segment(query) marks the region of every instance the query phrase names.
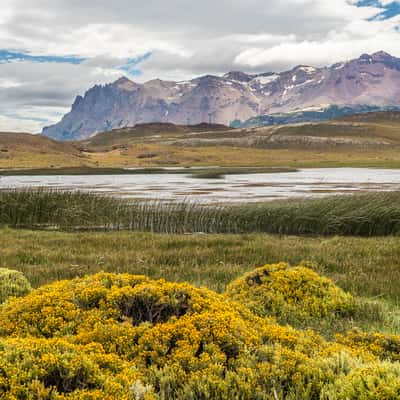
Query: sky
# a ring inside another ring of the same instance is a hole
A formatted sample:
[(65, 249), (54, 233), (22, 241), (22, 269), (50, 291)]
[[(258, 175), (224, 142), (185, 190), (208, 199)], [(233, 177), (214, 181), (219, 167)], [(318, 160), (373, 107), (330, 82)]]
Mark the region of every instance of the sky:
[(234, 69), (249, 72), (276, 72), (288, 69), (300, 64), (322, 66), (382, 50), (400, 58), (400, 0), (145, 0), (89, 0), (1, 0), (0, 27), (0, 131), (18, 131), (39, 133), (43, 127), (56, 122), (70, 109), (75, 97), (96, 84), (110, 83), (123, 75), (141, 83), (155, 78), (177, 80), (183, 80), (204, 74), (223, 74)]

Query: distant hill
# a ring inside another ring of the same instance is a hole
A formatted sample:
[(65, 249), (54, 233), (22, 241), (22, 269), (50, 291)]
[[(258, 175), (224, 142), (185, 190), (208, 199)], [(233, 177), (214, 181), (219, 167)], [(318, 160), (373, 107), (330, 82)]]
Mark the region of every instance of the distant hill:
[(79, 152), (75, 146), (71, 143), (53, 140), (49, 138), (38, 135), (34, 135), (26, 133), (4, 132), (0, 132), (0, 152), (5, 159), (10, 153), (28, 151), (30, 152), (35, 151), (41, 154), (49, 154), (53, 155), (58, 154), (68, 154), (72, 156), (79, 156)]
[(176, 125), (169, 123), (151, 123), (147, 124), (139, 124), (133, 127), (121, 128), (106, 132), (99, 133), (89, 139), (78, 142), (82, 146), (98, 147), (117, 146), (132, 144), (136, 143), (153, 142), (162, 143), (168, 140), (172, 140), (187, 135), (205, 132), (218, 132), (231, 130), (229, 127), (217, 124), (210, 124), (204, 123), (192, 126)]
[(326, 121), (234, 129), (226, 126), (214, 124), (202, 124), (193, 126), (177, 125), (166, 123), (139, 124), (131, 128), (123, 128), (98, 134), (85, 140), (69, 142), (55, 141), (39, 135), (0, 133), (0, 168), (46, 168), (89, 167), (102, 168), (103, 173), (108, 168), (185, 166), (269, 166), (288, 167), (332, 166), (373, 166), (400, 167), (400, 111), (388, 111), (346, 116), (330, 121)]
[(86, 151), (109, 151), (119, 149), (126, 149), (130, 146), (137, 145), (152, 144), (172, 147), (176, 146), (184, 148), (199, 147), (219, 147), (223, 146), (236, 147), (275, 149), (296, 148), (322, 148), (326, 149), (339, 147), (360, 148), (394, 146), (400, 145), (400, 111), (359, 114), (330, 121), (320, 121), (312, 123), (302, 123), (283, 125), (245, 128), (235, 129), (221, 125), (211, 125), (205, 124), (194, 126), (175, 125), (168, 123), (142, 124), (132, 128), (125, 128), (97, 134), (91, 138), (75, 143), (82, 149)]
[(350, 115), (342, 118), (339, 120), (350, 122), (360, 122), (364, 123), (383, 124), (385, 125), (392, 124), (395, 126), (400, 124), (400, 111), (382, 111), (380, 112), (373, 112), (362, 114)]
[[(43, 135), (60, 140), (78, 140), (88, 138), (100, 132), (154, 122), (190, 125), (209, 122), (227, 125), (234, 123), (240, 127), (243, 121), (249, 121), (245, 126), (264, 124), (272, 114), (278, 124), (303, 121), (318, 120), (322, 114), (315, 114), (315, 109), (324, 109), (326, 114), (323, 118), (331, 118), (335, 111), (332, 106), (336, 107), (337, 117), (345, 108), (347, 113), (360, 113), (360, 107), (371, 106), (377, 108), (398, 107), (400, 103), (400, 59), (383, 52), (378, 52), (371, 55), (365, 54), (356, 59), (335, 64), (329, 67), (317, 68), (309, 66), (298, 66), (289, 71), (279, 73), (247, 74), (243, 72), (230, 72), (223, 76), (206, 75), (192, 80), (179, 82), (154, 80), (141, 84), (132, 81), (125, 77), (104, 86), (97, 85), (75, 100), (69, 113), (65, 115), (59, 123), (43, 129)], [(298, 113), (291, 116), (287, 113)], [(276, 114), (287, 114), (282, 117)]]
[(393, 106), (383, 107), (363, 105), (357, 106), (335, 106), (321, 107), (312, 107), (302, 110), (298, 110), (291, 112), (274, 114), (254, 117), (244, 122), (238, 121), (232, 121), (231, 126), (235, 128), (245, 128), (278, 125), (283, 125), (299, 123), (312, 122), (327, 121), (336, 119), (347, 116), (355, 115), (355, 118), (361, 119), (360, 113), (361, 114), (384, 111), (396, 111), (400, 110), (400, 106), (398, 107)]
[(78, 148), (71, 143), (56, 141), (39, 135), (35, 135), (24, 133), (14, 133), (0, 132), (0, 168), (5, 167), (17, 167), (28, 168), (32, 166), (48, 167), (52, 166), (79, 165), (82, 163), (82, 155)]

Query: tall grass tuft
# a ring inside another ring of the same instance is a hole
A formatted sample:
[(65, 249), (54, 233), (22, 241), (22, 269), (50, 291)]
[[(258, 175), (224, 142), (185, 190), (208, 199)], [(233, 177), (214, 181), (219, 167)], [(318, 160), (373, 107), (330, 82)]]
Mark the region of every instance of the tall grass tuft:
[(190, 202), (174, 202), (129, 200), (83, 192), (74, 192), (40, 189), (25, 189), (0, 191), (0, 224), (17, 228), (75, 230), (125, 230), (162, 233), (251, 233), (255, 232), (288, 235), (338, 235), (375, 236), (400, 235), (400, 192), (345, 196), (333, 196), (321, 199), (284, 200), (253, 204), (225, 205), (207, 205)]
[(55, 228), (59, 229), (78, 228), (86, 229), (102, 227), (108, 229), (116, 227), (120, 218), (121, 213), (125, 208), (124, 204), (115, 198), (80, 192), (72, 192), (42, 189), (25, 189), (21, 190), (12, 190), (0, 191), (0, 223), (15, 228)]
[(379, 193), (344, 196), (332, 196), (320, 199), (309, 199), (276, 201), (254, 205), (245, 205), (238, 208), (239, 213), (238, 218), (240, 226), (246, 231), (272, 233), (288, 235), (348, 235), (369, 237), (374, 236), (400, 235), (400, 192), (388, 192), (386, 193)]

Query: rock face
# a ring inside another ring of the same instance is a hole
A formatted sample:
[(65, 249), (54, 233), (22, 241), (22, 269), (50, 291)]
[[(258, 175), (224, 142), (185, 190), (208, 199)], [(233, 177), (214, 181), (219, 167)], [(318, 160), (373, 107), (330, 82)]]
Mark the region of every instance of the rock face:
[(71, 140), (87, 138), (98, 132), (134, 125), (139, 123), (164, 122), (188, 125), (209, 122), (228, 125), (235, 121), (244, 121), (259, 116), (305, 110), (315, 107), (344, 106), (357, 109), (361, 105), (372, 105), (378, 107), (400, 106), (400, 59), (383, 52), (379, 52), (371, 55), (364, 54), (360, 58), (322, 68), (316, 68), (308, 66), (298, 66), (287, 72), (251, 75), (237, 71), (231, 72), (221, 77), (207, 75), (188, 81), (179, 82), (152, 80), (142, 84), (138, 84), (124, 77), (111, 84), (91, 88), (84, 96), (77, 96), (70, 112), (58, 123), (43, 130), (43, 134), (56, 139)]

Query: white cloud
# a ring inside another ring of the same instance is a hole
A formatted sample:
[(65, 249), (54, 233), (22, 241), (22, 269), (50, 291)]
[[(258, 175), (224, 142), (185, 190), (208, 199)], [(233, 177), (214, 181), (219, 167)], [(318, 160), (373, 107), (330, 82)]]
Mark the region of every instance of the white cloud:
[(400, 47), (399, 34), (393, 29), (400, 21), (397, 16), (397, 23), (393, 20), (381, 21), (354, 21), (347, 25), (342, 31), (338, 32), (332, 31), (323, 40), (317, 41), (303, 40), (305, 41), (285, 42), (268, 48), (256, 47), (249, 48), (238, 54), (234, 61), (238, 67), (259, 69), (272, 64), (276, 69), (281, 70), (297, 64), (310, 64), (316, 66), (322, 66), (343, 60), (354, 58), (364, 53), (371, 53), (381, 50), (391, 53), (395, 55), (400, 55)]
[[(201, 1), (173, 0), (140, 1), (136, 0), (115, 0), (111, 3), (107, 0), (2, 0), (2, 11), (0, 17), (0, 49), (27, 51), (42, 55), (74, 55), (89, 59), (80, 65), (24, 62), (0, 65), (0, 115), (8, 115), (4, 121), (17, 126), (18, 116), (30, 115), (30, 109), (47, 122), (54, 122), (60, 116), (49, 109), (68, 110), (76, 94), (81, 94), (94, 84), (113, 81), (123, 74), (116, 68), (130, 58), (152, 51), (152, 56), (140, 65), (144, 75), (134, 78), (141, 81), (158, 77), (166, 79), (185, 79), (205, 73), (221, 74), (233, 69), (256, 71), (282, 70), (300, 64), (323, 65), (358, 56), (362, 53), (381, 50), (400, 55), (399, 34), (394, 28), (400, 24), (398, 17), (382, 21), (369, 21), (383, 10), (375, 7), (357, 7), (354, 0), (205, 0)], [(45, 123), (33, 120), (30, 127), (34, 131)], [(28, 129), (29, 121), (21, 119), (21, 129)], [(387, 4), (391, 1), (381, 0), (381, 4)]]
[(16, 132), (35, 133), (39, 133), (42, 128), (42, 124), (38, 121), (26, 119), (22, 119), (16, 116), (15, 117), (11, 117), (3, 115), (0, 115), (0, 132)]

